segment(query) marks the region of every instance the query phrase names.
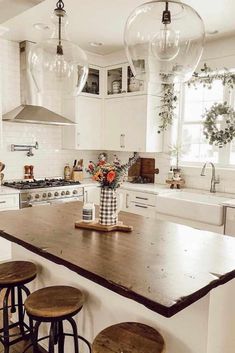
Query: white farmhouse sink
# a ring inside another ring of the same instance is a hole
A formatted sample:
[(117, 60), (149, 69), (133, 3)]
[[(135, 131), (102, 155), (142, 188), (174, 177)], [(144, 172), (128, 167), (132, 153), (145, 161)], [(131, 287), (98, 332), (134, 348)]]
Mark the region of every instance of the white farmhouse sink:
[(220, 196), (216, 196), (212, 194), (206, 194), (183, 191), (178, 191), (180, 192), (176, 192), (158, 195), (156, 209), (157, 213), (163, 214), (190, 220), (201, 222), (208, 224), (220, 226), (223, 224), (223, 206), (222, 204), (227, 198)]

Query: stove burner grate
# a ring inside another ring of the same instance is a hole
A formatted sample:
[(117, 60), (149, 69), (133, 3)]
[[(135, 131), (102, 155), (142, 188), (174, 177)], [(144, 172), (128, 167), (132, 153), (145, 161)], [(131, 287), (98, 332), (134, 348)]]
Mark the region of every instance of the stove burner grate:
[(21, 190), (28, 190), (42, 188), (56, 187), (69, 186), (78, 185), (81, 183), (78, 181), (70, 181), (62, 179), (41, 179), (43, 180), (23, 181), (9, 182), (5, 182), (4, 185), (5, 186)]

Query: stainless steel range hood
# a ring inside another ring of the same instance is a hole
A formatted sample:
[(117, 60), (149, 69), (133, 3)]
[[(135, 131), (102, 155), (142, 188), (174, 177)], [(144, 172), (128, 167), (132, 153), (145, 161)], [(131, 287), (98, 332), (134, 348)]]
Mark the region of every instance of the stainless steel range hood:
[(25, 41), (20, 43), (20, 68), (21, 100), (22, 104), (9, 112), (3, 114), (2, 119), (3, 121), (23, 123), (54, 125), (75, 125), (75, 123), (68, 119), (68, 118), (58, 114), (40, 105), (32, 104), (33, 100), (35, 101), (35, 93), (32, 92), (32, 82), (30, 82), (28, 66), (28, 61), (27, 59), (30, 48), (33, 44), (32, 42)]

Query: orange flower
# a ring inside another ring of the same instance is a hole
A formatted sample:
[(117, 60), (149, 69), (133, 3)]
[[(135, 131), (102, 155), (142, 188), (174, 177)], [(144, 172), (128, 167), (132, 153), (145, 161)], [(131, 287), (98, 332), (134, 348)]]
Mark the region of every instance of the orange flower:
[(93, 176), (93, 180), (98, 181), (100, 181), (103, 175), (101, 171), (100, 171), (96, 172), (97, 173)]
[(116, 175), (115, 171), (110, 171), (107, 175), (107, 181), (110, 183), (112, 183), (116, 176)]

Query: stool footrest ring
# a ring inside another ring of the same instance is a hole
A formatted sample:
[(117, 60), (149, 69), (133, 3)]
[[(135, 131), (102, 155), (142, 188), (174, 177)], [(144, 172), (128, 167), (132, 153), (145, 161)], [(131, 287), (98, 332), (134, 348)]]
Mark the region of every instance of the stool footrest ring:
[[(88, 347), (89, 351), (89, 353), (93, 352), (92, 351), (91, 348), (91, 345), (88, 340), (87, 340), (83, 337), (79, 335), (78, 334), (77, 338), (85, 342)], [(47, 336), (41, 337), (41, 338), (37, 340), (37, 344), (38, 343), (44, 340), (49, 338), (50, 337), (48, 334)], [(26, 353), (30, 347), (31, 348), (33, 345), (33, 343), (30, 343), (24, 350), (22, 353)], [(64, 336), (74, 337), (73, 334), (68, 333), (64, 333)]]

